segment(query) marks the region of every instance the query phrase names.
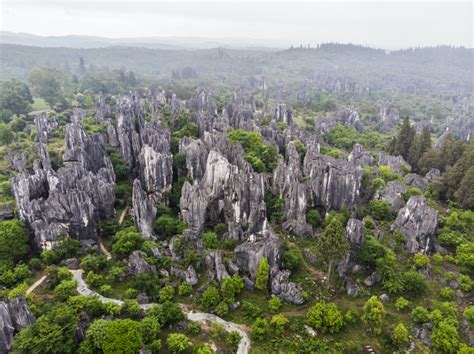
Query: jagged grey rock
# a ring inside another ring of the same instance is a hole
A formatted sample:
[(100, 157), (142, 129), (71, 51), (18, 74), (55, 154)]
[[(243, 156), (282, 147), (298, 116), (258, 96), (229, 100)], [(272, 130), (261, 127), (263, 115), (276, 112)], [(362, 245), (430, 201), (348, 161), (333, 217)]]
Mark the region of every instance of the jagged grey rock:
[(135, 226), (144, 238), (149, 239), (154, 238), (153, 228), (153, 224), (155, 220), (157, 212), (155, 205), (152, 200), (148, 197), (147, 193), (142, 188), (141, 183), (139, 179), (135, 179), (133, 186), (132, 200), (134, 215)]
[(366, 150), (365, 150), (361, 144), (354, 144), (352, 152), (350, 153), (348, 157), (348, 161), (352, 162), (357, 165), (363, 166), (365, 165), (369, 165), (369, 166), (373, 164), (373, 158), (371, 154)]
[(133, 251), (130, 255), (128, 261), (128, 270), (129, 274), (133, 275), (137, 275), (144, 272), (149, 271), (155, 273), (157, 272), (156, 267), (147, 263), (145, 259), (147, 254), (141, 251)]
[(171, 266), (170, 273), (174, 276), (179, 278), (183, 280), (188, 284), (192, 286), (196, 285), (198, 282), (198, 277), (196, 272), (193, 266), (191, 265), (190, 264), (186, 270), (182, 269), (179, 268), (175, 266)]
[(411, 196), (405, 207), (400, 210), (394, 223), (392, 224), (391, 229), (398, 231), (406, 237), (406, 248), (409, 253), (425, 253), (429, 251), (432, 246), (433, 240), (438, 222), (438, 211), (428, 206), (427, 202), (424, 196)]
[(222, 251), (216, 250), (212, 250), (214, 251), (209, 251), (209, 252), (206, 257), (206, 264), (208, 268), (209, 269), (215, 274), (218, 281), (220, 282), (225, 278), (229, 276), (229, 275), (222, 261)]
[(291, 272), (288, 270), (284, 270), (282, 271), (277, 271), (272, 275), (271, 280), (271, 288), (272, 294), (277, 295), (281, 300), (299, 305), (304, 304), (303, 292), (301, 286), (293, 282), (290, 282), (289, 279)]
[(398, 181), (390, 181), (383, 187), (382, 187), (381, 191), (376, 194), (376, 198), (380, 199), (392, 206), (392, 210), (396, 211), (403, 207), (404, 203), (403, 195), (406, 191), (406, 186)]
[(395, 156), (390, 155), (382, 152), (381, 151), (378, 155), (378, 165), (381, 166), (388, 166), (395, 173), (399, 174), (405, 171), (409, 171), (411, 170), (411, 166), (405, 161), (401, 155)]
[(430, 181), (426, 178), (414, 173), (408, 173), (404, 178), (405, 183), (410, 186), (415, 187), (423, 191), (428, 183)]
[(312, 227), (306, 221), (307, 197), (307, 187), (303, 180), (303, 176), (300, 167), (300, 157), (294, 144), (290, 142), (287, 147), (288, 165), (280, 160), (276, 169), (273, 175), (273, 191), (284, 198), (285, 202), (285, 207), (284, 214), (286, 218), (282, 226), (286, 230), (302, 236), (312, 236)]
[(0, 353), (8, 353), (12, 348), (13, 339), (15, 333), (35, 322), (35, 318), (27, 304), (24, 296), (20, 296), (13, 299), (0, 302)]
[(12, 188), (16, 199), (18, 215), (23, 222), (34, 231), (34, 240), (39, 249), (51, 249), (57, 245), (60, 235), (68, 235), (73, 238), (81, 240), (96, 239), (97, 223), (100, 218), (109, 218), (114, 216), (115, 184), (115, 176), (111, 162), (100, 142), (86, 134), (80, 123), (72, 123), (65, 126), (65, 138), (66, 148), (63, 158), (63, 166), (56, 171), (51, 168), (51, 164), (46, 146), (41, 143), (37, 146), (39, 159), (35, 164), (34, 174), (22, 173), (12, 178)]
[(348, 272), (348, 270), (354, 267), (355, 263), (355, 257), (357, 252), (360, 248), (365, 240), (364, 231), (364, 226), (362, 221), (353, 218), (349, 218), (345, 231), (346, 233), (346, 237), (348, 241), (350, 246), (349, 251), (344, 260), (339, 263), (338, 268), (338, 272), (341, 277)]
[(360, 166), (357, 166), (350, 162), (339, 160), (333, 158), (319, 153), (319, 148), (313, 144), (311, 144), (306, 154), (304, 161), (304, 173), (309, 179), (310, 192), (314, 206), (319, 206), (324, 207), (326, 211), (346, 207), (350, 208), (355, 206), (359, 198), (362, 178), (362, 170)]

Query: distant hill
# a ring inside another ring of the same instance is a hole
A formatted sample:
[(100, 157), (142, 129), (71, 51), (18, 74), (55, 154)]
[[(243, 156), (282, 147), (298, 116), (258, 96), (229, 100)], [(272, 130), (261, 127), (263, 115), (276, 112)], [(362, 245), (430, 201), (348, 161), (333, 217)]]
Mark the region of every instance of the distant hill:
[(148, 37), (126, 38), (110, 38), (91, 36), (76, 35), (58, 36), (41, 36), (24, 33), (17, 33), (6, 31), (0, 31), (0, 43), (5, 44), (13, 44), (29, 46), (48, 47), (91, 48), (101, 48), (113, 46), (138, 47), (156, 49), (205, 49), (221, 47), (238, 49), (247, 48), (257, 48), (262, 49), (266, 47), (282, 47), (278, 42), (254, 39), (250, 40), (234, 38), (212, 39), (194, 37)]
[(451, 96), (473, 92), (474, 86), (472, 77), (474, 49), (442, 47), (411, 49), (390, 52), (354, 45), (324, 44), (316, 48), (298, 48), (281, 50), (212, 48), (212, 49), (174, 49), (152, 48), (118, 46), (109, 46), (102, 48), (87, 48), (45, 47), (5, 44), (0, 44), (0, 79), (18, 78), (25, 79), (32, 68), (36, 66), (47, 66), (56, 68), (71, 74), (77, 74), (80, 60), (83, 59), (88, 73), (92, 74), (98, 71), (124, 68), (143, 75), (157, 75), (170, 78), (173, 71), (189, 68), (196, 72), (200, 79), (239, 83), (246, 77), (265, 75), (274, 88), (281, 84), (312, 82), (320, 89), (343, 92), (351, 91), (360, 93), (381, 91), (432, 95), (434, 93)]

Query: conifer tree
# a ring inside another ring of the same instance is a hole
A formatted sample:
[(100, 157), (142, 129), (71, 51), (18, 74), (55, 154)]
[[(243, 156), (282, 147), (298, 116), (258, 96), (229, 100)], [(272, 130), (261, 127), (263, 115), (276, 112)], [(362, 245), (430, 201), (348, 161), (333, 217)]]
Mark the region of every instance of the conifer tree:
[(408, 117), (404, 117), (402, 125), (400, 131), (397, 138), (397, 150), (402, 157), (406, 160), (408, 160), (409, 152), (414, 139), (416, 133), (414, 128), (411, 127), (410, 121)]
[(328, 279), (331, 279), (331, 274), (334, 264), (343, 259), (346, 255), (349, 249), (349, 245), (345, 235), (345, 230), (338, 218), (333, 218), (330, 224), (325, 229), (318, 240), (316, 245), (316, 249), (319, 256), (328, 267)]

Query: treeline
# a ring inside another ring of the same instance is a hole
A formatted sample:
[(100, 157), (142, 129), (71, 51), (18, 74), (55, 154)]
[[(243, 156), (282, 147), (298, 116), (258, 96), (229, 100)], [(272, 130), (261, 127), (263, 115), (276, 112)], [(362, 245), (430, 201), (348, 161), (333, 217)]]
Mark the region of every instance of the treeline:
[(451, 200), (459, 204), (460, 207), (467, 209), (474, 209), (474, 138), (467, 142), (456, 140), (453, 134), (448, 134), (444, 139), (440, 148), (433, 148), (431, 142), (430, 128), (426, 125), (420, 134), (417, 134), (415, 128), (411, 126), (409, 118), (405, 116), (402, 126), (398, 135), (392, 139), (389, 149), (389, 153), (393, 155), (400, 155), (412, 166), (412, 171), (423, 175), (435, 168), (440, 170), (441, 176), (434, 179), (430, 185), (431, 192), (439, 199), (445, 201)]

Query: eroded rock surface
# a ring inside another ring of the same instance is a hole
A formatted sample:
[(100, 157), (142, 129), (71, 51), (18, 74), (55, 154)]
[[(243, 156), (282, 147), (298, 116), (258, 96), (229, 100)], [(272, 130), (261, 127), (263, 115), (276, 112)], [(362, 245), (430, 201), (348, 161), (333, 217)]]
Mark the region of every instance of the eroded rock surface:
[(8, 353), (12, 349), (13, 337), (17, 332), (35, 322), (35, 318), (28, 306), (25, 297), (21, 296), (13, 299), (0, 302), (0, 353)]
[(438, 211), (428, 206), (426, 199), (422, 196), (412, 196), (405, 207), (400, 210), (395, 221), (391, 226), (392, 230), (398, 231), (406, 237), (406, 248), (409, 253), (425, 253), (429, 251), (432, 246), (433, 240), (438, 222)]

